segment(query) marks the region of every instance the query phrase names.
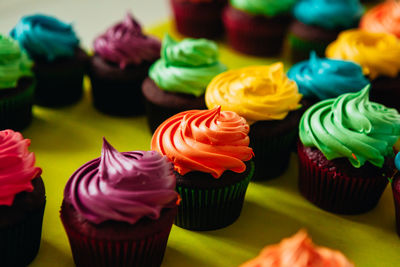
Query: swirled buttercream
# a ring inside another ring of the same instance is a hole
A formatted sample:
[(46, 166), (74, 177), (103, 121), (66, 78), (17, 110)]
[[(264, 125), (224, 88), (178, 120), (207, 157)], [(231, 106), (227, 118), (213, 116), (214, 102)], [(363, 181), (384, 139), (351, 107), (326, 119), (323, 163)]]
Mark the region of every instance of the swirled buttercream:
[(218, 107), (211, 110), (193, 110), (182, 112), (168, 119), (159, 126), (152, 137), (151, 148), (168, 157), (173, 163), (176, 171), (182, 175), (192, 171), (198, 171), (209, 173), (215, 178), (219, 178), (225, 170), (230, 170), (240, 173), (245, 171), (246, 167), (244, 161), (250, 160), (253, 155), (253, 151), (249, 146), (249, 126), (244, 118), (231, 111), (222, 111)]
[(262, 15), (270, 17), (285, 13), (289, 13), (294, 4), (295, 4), (296, 0), (282, 0), (278, 1), (274, 0), (230, 0), (231, 5), (236, 8), (244, 11), (254, 15)]
[(317, 147), (325, 156), (329, 160), (337, 158), (348, 158), (352, 165), (358, 169), (367, 161), (378, 167), (382, 167), (385, 156), (393, 156), (393, 146), (400, 136), (400, 114), (394, 109), (387, 108), (380, 104), (369, 101), (369, 85), (359, 92), (344, 94), (335, 99), (329, 99), (318, 103), (309, 108), (303, 115), (300, 122), (299, 129), (300, 139), (305, 146), (313, 147)]
[(143, 34), (141, 27), (137, 21), (133, 17), (129, 12), (123, 21), (110, 28), (103, 34), (96, 38), (94, 42), (94, 47), (95, 53), (105, 60), (118, 64), (122, 70), (129, 64), (138, 65), (145, 61), (152, 62), (160, 57), (161, 42), (154, 37), (150, 37)]
[(222, 110), (228, 110), (233, 111), (243, 117), (250, 123), (263, 120), (283, 120), (291, 110), (295, 110), (300, 107), (299, 102), (301, 98), (296, 83), (288, 78), (284, 72), (283, 63), (277, 63), (269, 66), (252, 66), (234, 70), (230, 70), (215, 77), (210, 83), (207, 88), (205, 97), (207, 108), (213, 108), (217, 106), (221, 106)]
[(67, 183), (64, 192), (64, 200), (72, 204), (76, 211), (89, 221), (96, 224), (109, 220), (128, 222), (128, 223), (133, 224), (143, 217), (147, 217), (153, 219), (158, 219), (163, 208), (170, 208), (175, 207), (178, 195), (174, 190), (176, 181), (173, 172), (172, 164), (164, 157), (157, 152), (153, 151), (136, 151), (120, 153), (116, 150), (104, 139), (101, 157), (88, 162), (78, 169), (71, 177)]
[(35, 158), (34, 153), (27, 151), (30, 144), (30, 139), (24, 139), (21, 133), (9, 130), (0, 131), (0, 205), (11, 206), (14, 200), (16, 194), (24, 191), (31, 192), (34, 190), (31, 181), (36, 178), (41, 174), (41, 170), (39, 167), (35, 167)]
[(396, 77), (400, 70), (400, 45), (400, 41), (393, 35), (386, 33), (373, 33), (358, 29), (354, 30), (348, 30), (341, 33), (336, 41), (332, 42), (326, 49), (326, 56), (330, 58), (354, 61), (363, 67), (363, 73), (369, 76), (370, 79), (374, 79), (380, 76)]

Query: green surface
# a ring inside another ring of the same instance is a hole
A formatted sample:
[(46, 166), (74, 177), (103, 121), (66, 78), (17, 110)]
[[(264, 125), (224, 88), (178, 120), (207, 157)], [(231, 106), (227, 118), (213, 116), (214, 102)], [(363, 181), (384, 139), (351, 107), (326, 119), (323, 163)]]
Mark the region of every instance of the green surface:
[[(295, 233), (301, 228), (305, 228), (317, 244), (341, 250), (358, 266), (400, 266), (400, 240), (395, 232), (394, 206), (389, 186), (378, 205), (373, 211), (357, 216), (341, 216), (324, 212), (306, 201), (297, 191), (297, 158), (293, 153), (289, 169), (283, 176), (271, 181), (250, 184), (241, 216), (233, 225), (221, 230), (205, 232), (193, 232), (173, 227), (162, 266), (184, 267), (189, 266), (236, 266), (253, 257), (266, 245), (275, 243)], [(151, 136), (144, 117), (130, 118), (117, 118), (100, 114), (93, 108), (88, 90), (83, 100), (75, 106), (59, 109), (34, 108), (34, 120), (31, 126), (23, 132), (25, 137), (32, 139), (31, 150), (36, 153), (37, 164), (43, 168), (43, 177), (47, 193), (47, 204), (45, 214), (41, 248), (38, 256), (31, 266), (74, 266), (67, 238), (59, 218), (59, 212), (65, 184), (72, 173), (84, 163), (100, 155), (103, 135), (118, 151), (145, 150), (149, 149)], [(245, 57), (234, 54), (226, 47), (221, 48), (221, 61), (233, 68), (247, 65), (269, 63), (275, 60)], [(170, 25), (165, 24), (151, 30), (160, 37), (169, 29)]]

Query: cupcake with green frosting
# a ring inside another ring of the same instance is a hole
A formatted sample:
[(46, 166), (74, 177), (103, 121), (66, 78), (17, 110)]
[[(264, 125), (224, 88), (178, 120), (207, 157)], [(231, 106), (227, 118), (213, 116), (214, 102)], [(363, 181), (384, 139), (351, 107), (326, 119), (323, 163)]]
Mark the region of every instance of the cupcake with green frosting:
[(31, 71), (33, 64), (28, 58), (27, 54), (21, 50), (19, 44), (10, 38), (0, 34), (0, 130), (5, 129), (9, 129), (20, 130), (28, 126), (32, 119), (32, 108), (34, 89), (35, 84), (32, 71)]
[(329, 99), (318, 103), (309, 108), (302, 117), (299, 128), (300, 141), (298, 146), (299, 164), (299, 188), (301, 193), (310, 201), (321, 208), (335, 213), (348, 214), (354, 214), (366, 212), (375, 207), (388, 183), (388, 177), (392, 177), (394, 169), (393, 161), (394, 155), (393, 146), (400, 136), (400, 115), (395, 109), (387, 108), (380, 104), (369, 101), (369, 85), (359, 92), (344, 94), (335, 99)]
[(162, 42), (161, 58), (150, 67), (148, 79), (146, 78), (142, 86), (142, 91), (145, 98), (146, 106), (146, 111), (149, 126), (152, 132), (166, 119), (182, 111), (193, 109), (206, 109), (204, 94), (208, 83), (217, 75), (227, 69), (219, 60), (218, 46), (214, 42), (204, 39), (194, 39), (188, 38), (178, 42), (174, 40), (167, 34)]
[(282, 0), (278, 1), (272, 0), (230, 0), (230, 4), (225, 9), (223, 13), (223, 20), (227, 34), (229, 44), (236, 50), (243, 53), (259, 56), (276, 56), (281, 52), (288, 27), (291, 22), (291, 9), (297, 0)]

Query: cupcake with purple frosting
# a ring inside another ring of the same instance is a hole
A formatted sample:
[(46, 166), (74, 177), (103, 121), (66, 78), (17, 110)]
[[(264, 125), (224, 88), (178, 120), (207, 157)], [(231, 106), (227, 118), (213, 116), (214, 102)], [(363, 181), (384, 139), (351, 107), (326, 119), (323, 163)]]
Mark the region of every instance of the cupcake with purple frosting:
[(161, 42), (154, 37), (146, 36), (138, 22), (128, 13), (123, 21), (116, 24), (110, 28), (103, 34), (96, 38), (94, 42), (94, 55), (90, 60), (89, 74), (91, 81), (94, 106), (99, 110), (108, 114), (125, 116), (132, 115), (136, 115), (144, 113), (143, 97), (141, 91), (141, 85), (148, 72), (148, 70), (152, 63), (160, 57)]
[(76, 266), (160, 266), (162, 260), (173, 221), (176, 215), (179, 196), (175, 191), (176, 179), (173, 171), (173, 167), (166, 157), (154, 151), (145, 151), (119, 152), (115, 149), (104, 139), (101, 157), (88, 162), (78, 169), (71, 177), (67, 183), (64, 193), (64, 198), (61, 209), (61, 218), (68, 236), (74, 260)]

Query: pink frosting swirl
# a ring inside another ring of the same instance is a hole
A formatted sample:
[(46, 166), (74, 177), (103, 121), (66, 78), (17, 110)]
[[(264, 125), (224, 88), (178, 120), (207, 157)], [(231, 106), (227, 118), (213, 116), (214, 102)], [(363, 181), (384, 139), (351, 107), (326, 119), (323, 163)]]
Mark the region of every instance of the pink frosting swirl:
[(41, 170), (39, 167), (35, 167), (35, 158), (34, 153), (27, 151), (30, 144), (30, 139), (24, 139), (21, 133), (10, 130), (0, 131), (0, 205), (4, 205), (11, 206), (14, 200), (16, 194), (24, 191), (31, 192), (33, 191), (32, 180), (41, 174)]
[(103, 34), (96, 38), (94, 42), (94, 49), (96, 54), (108, 61), (118, 64), (122, 70), (129, 64), (138, 65), (145, 61), (152, 62), (160, 57), (161, 42), (156, 38), (144, 35), (140, 26), (129, 12), (121, 23), (118, 23), (110, 28)]
[(67, 183), (64, 193), (64, 199), (68, 202), (86, 219), (91, 222), (98, 224), (105, 221), (110, 220), (127, 222), (133, 224), (143, 217), (148, 217), (152, 219), (158, 219), (163, 208), (174, 208), (177, 204), (178, 195), (175, 191), (176, 179), (173, 173), (173, 167), (166, 157), (154, 151), (136, 151), (120, 153), (115, 149), (104, 139), (101, 157), (88, 162), (78, 169), (71, 177)]

